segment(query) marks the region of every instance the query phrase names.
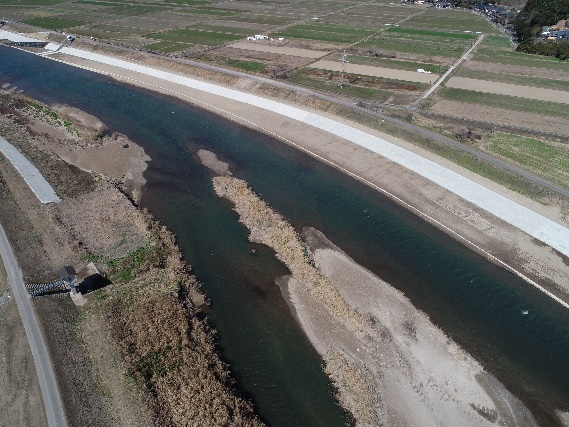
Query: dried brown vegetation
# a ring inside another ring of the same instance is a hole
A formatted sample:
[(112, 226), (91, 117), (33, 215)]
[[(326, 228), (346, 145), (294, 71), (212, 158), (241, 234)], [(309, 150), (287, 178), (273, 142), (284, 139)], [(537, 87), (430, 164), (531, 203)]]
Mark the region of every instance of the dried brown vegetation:
[(129, 373), (146, 392), (147, 402), (154, 412), (156, 426), (225, 426), (229, 425), (252, 426), (262, 425), (253, 412), (252, 406), (235, 393), (233, 381), (227, 368), (217, 354), (215, 344), (215, 332), (199, 314), (199, 306), (205, 303), (196, 278), (190, 274), (172, 235), (155, 221), (149, 213), (136, 210), (134, 217), (144, 217), (147, 232), (151, 237), (146, 245), (119, 258), (107, 261), (107, 273), (117, 284), (102, 291), (92, 309), (95, 313), (103, 309), (115, 342), (120, 346)]
[(214, 177), (213, 182), (214, 188), (218, 196), (227, 198), (235, 204), (235, 209), (240, 216), (240, 220), (250, 231), (250, 240), (267, 245), (275, 250), (278, 258), (289, 268), (294, 279), (308, 287), (315, 298), (324, 304), (331, 313), (354, 330), (362, 332), (370, 323), (347, 304), (338, 292), (322, 274), (316, 269), (306, 246), (292, 226), (279, 214), (275, 212), (251, 190), (245, 181), (230, 177)]

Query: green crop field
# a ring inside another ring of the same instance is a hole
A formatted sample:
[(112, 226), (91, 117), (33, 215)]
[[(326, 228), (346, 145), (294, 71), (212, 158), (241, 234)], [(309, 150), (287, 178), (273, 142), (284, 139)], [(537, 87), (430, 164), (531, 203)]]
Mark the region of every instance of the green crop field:
[(186, 49), (192, 45), (180, 43), (165, 41), (154, 43), (144, 46), (145, 48), (165, 53), (170, 53)]
[(198, 25), (193, 25), (188, 29), (194, 30), (210, 32), (221, 33), (233, 34), (238, 35), (243, 37), (249, 34), (258, 33), (262, 32), (262, 29), (258, 28), (251, 28), (250, 26), (244, 27), (238, 27), (216, 25), (202, 24), (196, 24)]
[(558, 117), (569, 119), (569, 110), (565, 104), (534, 100), (509, 96), (484, 93), (460, 89), (450, 88), (444, 88), (438, 92), (439, 96), (445, 99), (505, 109)]
[(259, 73), (265, 71), (266, 65), (262, 63), (254, 61), (250, 61), (242, 60), (232, 58), (228, 58), (224, 60), (225, 64), (231, 67), (236, 68), (241, 70), (255, 73)]
[(558, 90), (567, 91), (569, 94), (569, 81), (525, 76), (513, 74), (495, 73), (485, 71), (462, 69), (455, 75), (462, 77), (475, 78), (475, 79), (513, 84)]
[(476, 61), (488, 62), (524, 66), (560, 70), (569, 72), (569, 61), (563, 61), (556, 58), (526, 54), (514, 51), (510, 51), (504, 50), (497, 53), (494, 50), (486, 48), (481, 48), (474, 56), (472, 59)]
[(488, 136), (488, 140), (484, 147), (486, 151), (503, 158), (514, 162), (523, 167), (527, 170), (540, 176), (569, 188), (569, 149), (565, 148), (561, 148), (538, 139), (531, 138), (505, 133), (495, 132)]
[(456, 33), (427, 30), (414, 29), (398, 27), (392, 27), (387, 30), (387, 33), (394, 33), (402, 35), (405, 34), (410, 34), (422, 37), (441, 37), (447, 39), (465, 39), (469, 40), (476, 39), (477, 35), (469, 33)]
[(219, 33), (186, 29), (178, 29), (163, 33), (151, 35), (149, 37), (154, 39), (174, 42), (213, 46), (241, 38), (241, 36), (231, 34)]
[(290, 79), (291, 82), (303, 85), (311, 88), (335, 93), (341, 95), (379, 102), (384, 102), (388, 100), (392, 94), (391, 92), (385, 90), (349, 85), (339, 86), (337, 79), (328, 80), (318, 79), (306, 74), (304, 70), (300, 70), (292, 75)]
[(39, 27), (53, 30), (58, 29), (65, 29), (84, 25), (88, 22), (75, 20), (53, 17), (46, 17), (44, 18), (36, 18), (23, 21), (25, 23)]
[(294, 21), (294, 18), (284, 17), (275, 17), (259, 15), (241, 15), (237, 17), (225, 17), (220, 19), (225, 20), (229, 20), (233, 21), (246, 23), (250, 24), (250, 23), (262, 25), (276, 26), (280, 26), (288, 24)]
[[(415, 71), (420, 68), (436, 74), (441, 74), (445, 72), (447, 68), (439, 65), (419, 62), (408, 61), (370, 56), (361, 56), (349, 55), (348, 59), (350, 63), (362, 65), (368, 65), (386, 68), (410, 71)], [(326, 58), (333, 61), (339, 61), (342, 55), (337, 54)]]
[(271, 34), (275, 37), (280, 37), (297, 38), (331, 42), (342, 43), (354, 43), (362, 39), (375, 33), (376, 31), (343, 25), (326, 23), (310, 23), (289, 28), (284, 31)]
[(385, 32), (381, 36), (369, 40), (358, 45), (358, 47), (368, 47), (372, 46), (382, 50), (400, 52), (411, 54), (459, 58), (471, 44), (471, 40), (465, 39), (446, 38), (437, 36), (421, 36), (416, 34), (400, 33), (394, 33)]
[(441, 30), (463, 32), (465, 31), (489, 33), (499, 33), (499, 31), (492, 26), (482, 17), (470, 11), (458, 10), (432, 9), (416, 16), (405, 22), (405, 27), (410, 28), (433, 30)]
[(0, 0), (0, 6), (46, 6), (58, 4), (66, 2), (68, 0)]
[(485, 37), (480, 46), (485, 47), (491, 47), (508, 49), (512, 48), (508, 37), (506, 36), (499, 36), (489, 35)]

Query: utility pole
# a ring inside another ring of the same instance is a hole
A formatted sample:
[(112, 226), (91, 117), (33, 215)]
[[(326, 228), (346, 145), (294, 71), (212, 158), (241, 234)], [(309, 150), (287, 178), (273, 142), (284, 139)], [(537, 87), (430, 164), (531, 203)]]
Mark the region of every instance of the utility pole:
[(347, 54), (345, 50), (344, 51), (343, 55), (340, 59), (341, 63), (342, 63), (341, 68), (341, 74), (338, 87), (339, 86), (341, 88), (343, 87), (344, 77), (346, 65), (349, 61), (347, 58), (348, 55)]

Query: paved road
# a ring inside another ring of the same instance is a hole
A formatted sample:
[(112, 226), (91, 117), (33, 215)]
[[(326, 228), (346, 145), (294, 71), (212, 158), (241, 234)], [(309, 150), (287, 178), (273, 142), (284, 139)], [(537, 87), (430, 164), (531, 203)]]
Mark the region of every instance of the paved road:
[(18, 307), (32, 353), (37, 373), (49, 427), (66, 427), (67, 423), (55, 375), (47, 349), (31, 304), (30, 297), (24, 286), (23, 277), (9, 242), (2, 227), (0, 225), (0, 254), (4, 264), (13, 295)]
[(0, 137), (0, 153), (9, 160), (20, 174), (41, 203), (61, 202), (61, 200), (57, 195), (53, 188), (42, 175), (40, 171), (16, 148), (1, 136)]

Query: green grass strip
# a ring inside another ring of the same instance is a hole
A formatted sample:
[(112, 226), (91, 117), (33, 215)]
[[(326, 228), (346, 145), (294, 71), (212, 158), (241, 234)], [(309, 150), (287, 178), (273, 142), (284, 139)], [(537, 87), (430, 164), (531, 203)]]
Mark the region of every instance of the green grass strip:
[(39, 27), (53, 30), (57, 29), (61, 29), (70, 28), (78, 26), (85, 25), (86, 23), (85, 21), (81, 21), (52, 17), (47, 17), (45, 18), (37, 18), (21, 21), (27, 24)]
[(494, 154), (512, 161), (548, 180), (569, 187), (569, 149), (560, 148), (538, 139), (525, 137), (507, 133), (495, 132), (490, 135), (486, 150)]
[(412, 34), (426, 36), (430, 36), (450, 38), (465, 39), (476, 39), (478, 35), (469, 33), (458, 33), (442, 32), (426, 30), (414, 29), (403, 28), (397, 27), (392, 27), (387, 30), (388, 33), (399, 33)]

